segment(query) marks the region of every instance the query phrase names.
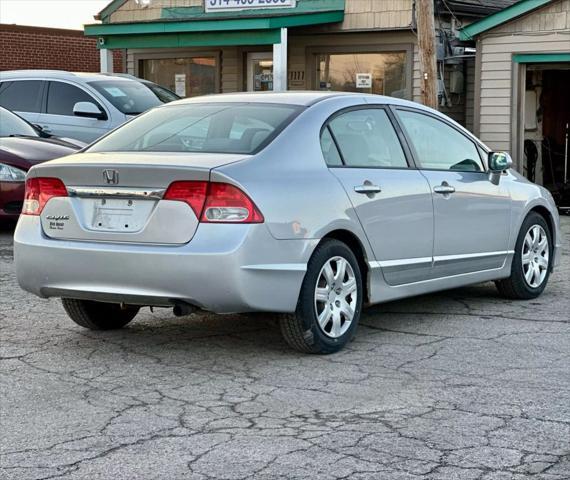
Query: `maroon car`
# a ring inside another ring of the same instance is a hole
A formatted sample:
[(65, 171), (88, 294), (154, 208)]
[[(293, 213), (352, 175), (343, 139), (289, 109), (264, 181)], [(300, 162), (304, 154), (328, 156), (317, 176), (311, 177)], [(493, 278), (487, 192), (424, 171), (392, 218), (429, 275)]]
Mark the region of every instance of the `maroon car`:
[(35, 164), (71, 154), (86, 145), (81, 142), (49, 136), (20, 117), (6, 109), (0, 107), (0, 222), (7, 220), (14, 220), (18, 218), (23, 203), (26, 172)]

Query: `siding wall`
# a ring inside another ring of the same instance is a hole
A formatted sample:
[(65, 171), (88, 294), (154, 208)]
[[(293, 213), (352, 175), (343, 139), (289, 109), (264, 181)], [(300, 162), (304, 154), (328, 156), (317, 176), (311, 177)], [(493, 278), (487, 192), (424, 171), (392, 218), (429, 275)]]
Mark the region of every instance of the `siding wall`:
[(477, 100), (480, 102), (479, 117), (475, 119), (481, 139), (493, 149), (511, 151), (516, 147), (512, 143), (513, 128), (516, 128), (516, 119), (513, 115), (513, 80), (513, 71), (516, 66), (512, 61), (512, 55), (516, 53), (550, 53), (570, 51), (570, 0), (558, 0), (545, 7), (490, 31), (480, 37), (481, 59), (480, 88)]
[(345, 0), (345, 12), (344, 21), (340, 24), (323, 27), (323, 30), (332, 31), (358, 30), (373, 29), (389, 29), (406, 28), (410, 26), (412, 22), (412, 8), (413, 0)]
[(113, 12), (109, 18), (109, 23), (124, 22), (132, 22), (156, 20), (161, 18), (161, 12), (162, 8), (181, 7), (194, 7), (204, 5), (203, 0), (153, 0), (150, 5), (145, 8), (142, 8), (136, 4), (135, 0), (128, 0), (127, 2), (114, 12)]
[[(345, 0), (345, 20), (340, 24), (323, 28), (328, 31), (355, 30), (378, 28), (382, 29), (405, 28), (411, 24), (412, 16), (412, 0)], [(129, 0), (109, 17), (109, 23), (157, 20), (161, 18), (162, 8), (181, 7), (198, 7), (204, 5), (204, 0), (155, 0), (146, 8), (139, 7), (134, 0)], [(310, 2), (312, 0), (298, 0), (298, 3)]]
[(475, 81), (475, 60), (473, 59), (466, 60), (465, 75), (465, 118), (464, 125), (468, 130), (473, 131), (474, 125), (474, 113)]

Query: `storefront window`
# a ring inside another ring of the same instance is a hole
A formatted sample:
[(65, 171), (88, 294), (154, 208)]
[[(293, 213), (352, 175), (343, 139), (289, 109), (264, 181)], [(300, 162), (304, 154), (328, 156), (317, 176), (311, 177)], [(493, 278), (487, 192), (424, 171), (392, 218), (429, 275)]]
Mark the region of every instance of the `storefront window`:
[(182, 97), (189, 97), (202, 95), (216, 93), (217, 61), (216, 57), (186, 57), (184, 58), (144, 59), (139, 61), (139, 75), (143, 78), (149, 80), (173, 91)]
[(406, 52), (387, 52), (383, 53), (329, 53), (317, 55), (317, 89), (324, 90), (370, 93), (405, 98), (409, 97), (406, 81)]

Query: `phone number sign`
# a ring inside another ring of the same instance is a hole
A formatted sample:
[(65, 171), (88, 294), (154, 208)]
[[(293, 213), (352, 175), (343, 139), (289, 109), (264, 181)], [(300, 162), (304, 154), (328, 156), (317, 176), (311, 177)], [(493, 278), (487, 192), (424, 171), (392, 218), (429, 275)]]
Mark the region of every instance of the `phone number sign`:
[(272, 8), (294, 8), (296, 5), (296, 0), (205, 0), (205, 12), (230, 11), (234, 11), (247, 9)]

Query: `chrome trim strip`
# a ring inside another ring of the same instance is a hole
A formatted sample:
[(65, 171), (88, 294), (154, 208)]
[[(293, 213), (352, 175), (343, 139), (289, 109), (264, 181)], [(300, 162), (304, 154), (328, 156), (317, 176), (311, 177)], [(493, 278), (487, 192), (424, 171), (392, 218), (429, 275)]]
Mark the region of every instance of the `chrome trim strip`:
[(246, 270), (271, 271), (286, 271), (305, 272), (307, 269), (307, 265), (302, 263), (286, 263), (282, 264), (267, 264), (247, 265), (241, 266), (241, 269)]
[(514, 254), (514, 250), (509, 250), (507, 251), (501, 251), (487, 252), (468, 254), (458, 254), (454, 255), (434, 256), (434, 263), (449, 261), (465, 260), (488, 257), (499, 256)]
[(448, 261), (456, 261), (467, 260), (476, 258), (480, 258), (514, 254), (514, 250), (509, 250), (505, 251), (501, 251), (466, 254), (449, 255), (430, 257), (420, 257), (416, 258), (381, 261), (368, 261), (370, 268), (383, 268), (402, 267), (404, 266), (436, 263)]
[(96, 197), (133, 198), (158, 199), (162, 199), (166, 189), (148, 188), (111, 187), (87, 187), (67, 186), (67, 190), (70, 197)]
[(432, 257), (419, 257), (417, 258), (405, 259), (382, 261), (368, 261), (370, 268), (387, 268), (412, 265), (428, 264), (432, 264)]

